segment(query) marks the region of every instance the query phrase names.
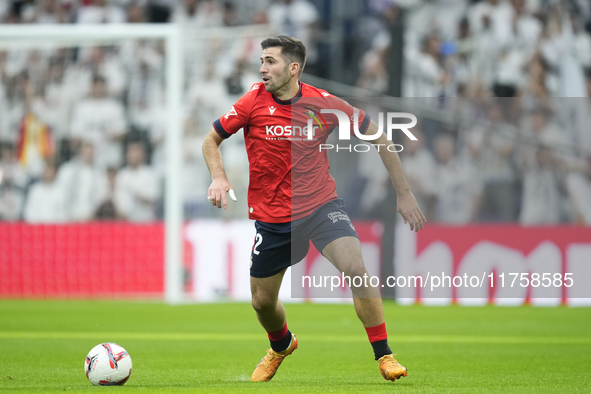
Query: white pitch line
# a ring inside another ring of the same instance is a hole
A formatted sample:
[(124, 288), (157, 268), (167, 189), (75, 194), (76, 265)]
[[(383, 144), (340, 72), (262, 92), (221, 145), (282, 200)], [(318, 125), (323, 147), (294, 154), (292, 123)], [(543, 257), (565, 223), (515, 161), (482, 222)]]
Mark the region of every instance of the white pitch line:
[[(145, 332), (76, 332), (54, 331), (0, 331), (0, 339), (88, 339), (109, 341), (118, 339), (135, 340), (182, 341), (265, 341), (265, 336), (260, 334), (236, 333), (199, 333)], [(545, 344), (568, 345), (591, 345), (591, 337), (535, 337), (501, 336), (416, 335), (390, 337), (392, 342), (401, 343), (446, 343), (497, 344)], [(347, 343), (366, 342), (367, 338), (363, 335), (312, 335), (301, 334), (297, 336), (302, 340), (313, 342), (342, 342)]]

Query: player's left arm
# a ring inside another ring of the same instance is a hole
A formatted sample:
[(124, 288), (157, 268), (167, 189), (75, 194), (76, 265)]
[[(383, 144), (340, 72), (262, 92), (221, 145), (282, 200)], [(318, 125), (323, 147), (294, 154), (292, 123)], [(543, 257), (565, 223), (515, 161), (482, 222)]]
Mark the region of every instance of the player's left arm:
[[(417, 231), (423, 229), (426, 219), (419, 207), (416, 200), (409, 187), (403, 171), (400, 159), (398, 153), (390, 151), (384, 148), (392, 143), (388, 141), (386, 136), (383, 132), (377, 139), (371, 142), (377, 147), (381, 145), (382, 149), (377, 149), (394, 185), (397, 193), (397, 210), (403, 218), (405, 223), (409, 223), (411, 231)], [(369, 125), (365, 135), (375, 135), (378, 131), (378, 125), (372, 120)]]

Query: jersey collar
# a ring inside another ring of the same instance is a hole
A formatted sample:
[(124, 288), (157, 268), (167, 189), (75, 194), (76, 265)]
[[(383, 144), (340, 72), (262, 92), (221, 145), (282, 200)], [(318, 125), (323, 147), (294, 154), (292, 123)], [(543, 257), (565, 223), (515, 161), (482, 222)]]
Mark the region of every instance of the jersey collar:
[(271, 94), (275, 102), (280, 105), (290, 105), (296, 103), (302, 96), (302, 83), (298, 81), (299, 86), (299, 90), (297, 94), (292, 98), (287, 100), (281, 100), (277, 98), (274, 94)]

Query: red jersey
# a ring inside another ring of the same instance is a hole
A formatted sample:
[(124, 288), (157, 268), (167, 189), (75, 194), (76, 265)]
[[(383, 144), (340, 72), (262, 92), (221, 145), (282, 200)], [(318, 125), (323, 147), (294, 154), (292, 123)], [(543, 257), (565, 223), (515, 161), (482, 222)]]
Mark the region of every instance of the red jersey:
[[(264, 84), (261, 82), (256, 84), (233, 105), (230, 111), (213, 123), (214, 128), (222, 138), (228, 138), (243, 128), (249, 164), (250, 177), (248, 195), (249, 215), (250, 219), (273, 223), (282, 223), (292, 221), (306, 216), (324, 203), (337, 198), (335, 181), (329, 172), (329, 165), (326, 149), (320, 151), (320, 145), (325, 144), (329, 135), (338, 124), (337, 116), (326, 113), (322, 114), (319, 109), (337, 109), (345, 113), (351, 121), (350, 128), (352, 134), (354, 114), (358, 114), (359, 132), (366, 133), (371, 117), (342, 100), (320, 89), (301, 83), (297, 95), (290, 100), (283, 101), (266, 91)], [(309, 124), (313, 124), (313, 139), (308, 138)]]

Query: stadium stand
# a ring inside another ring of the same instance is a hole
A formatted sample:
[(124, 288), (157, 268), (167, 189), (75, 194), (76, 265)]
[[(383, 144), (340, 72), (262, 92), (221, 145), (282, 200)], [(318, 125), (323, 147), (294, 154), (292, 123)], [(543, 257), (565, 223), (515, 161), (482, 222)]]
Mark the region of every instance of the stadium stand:
[[(101, 23), (179, 23), (187, 29), (269, 25), (278, 33), (299, 35), (309, 46), (308, 74), (362, 88), (367, 95), (388, 95), (395, 80), (401, 80), (401, 97), (448, 114), (452, 122), (421, 115), (419, 127), (424, 138), (420, 146), (407, 148), (402, 155), (408, 177), (430, 220), (448, 223), (503, 221), (525, 224), (591, 223), (589, 201), (591, 178), (591, 137), (586, 127), (591, 110), (591, 7), (586, 0), (553, 1), (537, 0), (356, 0), (347, 2), (348, 10), (327, 0), (254, 0), (250, 1), (186, 0), (180, 1), (84, 0), (1, 1), (0, 20), (2, 24)], [(133, 215), (120, 205), (120, 180), (124, 175), (125, 152), (137, 143), (146, 148), (146, 168), (156, 188), (164, 188), (164, 64), (163, 48), (158, 42), (142, 41), (113, 46), (72, 48), (0, 49), (0, 221), (84, 221), (102, 218), (118, 218), (122, 220), (158, 220), (162, 218), (162, 190), (151, 193), (150, 214)], [(198, 146), (213, 121), (258, 79), (258, 38), (249, 39), (225, 49), (187, 42), (184, 168), (185, 219), (220, 216), (204, 202), (208, 179)], [(78, 213), (68, 212), (69, 199), (91, 198), (66, 192), (72, 183), (72, 168), (82, 166), (83, 149), (94, 150), (91, 167), (83, 176), (99, 173), (101, 193), (85, 192), (96, 200), (81, 203)], [(224, 146), (229, 175), (243, 196), (247, 186), (243, 170), (246, 159), (242, 143), (237, 137)], [(363, 163), (358, 164), (359, 181), (339, 193), (352, 202), (385, 187), (387, 173), (364, 178)], [(35, 197), (49, 202), (50, 192), (64, 209), (49, 209), (49, 217), (32, 209)], [(401, 41), (402, 71), (393, 73), (391, 55)], [(353, 215), (361, 219), (373, 216), (371, 207), (363, 206)], [(247, 212), (232, 208), (224, 217), (243, 218)], [(196, 65), (191, 61), (202, 53), (206, 56)], [(348, 37), (345, 45), (337, 36)]]

